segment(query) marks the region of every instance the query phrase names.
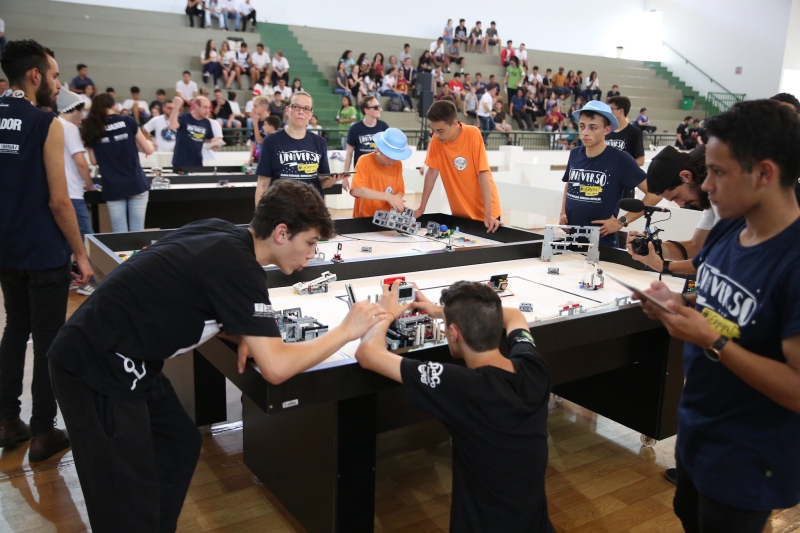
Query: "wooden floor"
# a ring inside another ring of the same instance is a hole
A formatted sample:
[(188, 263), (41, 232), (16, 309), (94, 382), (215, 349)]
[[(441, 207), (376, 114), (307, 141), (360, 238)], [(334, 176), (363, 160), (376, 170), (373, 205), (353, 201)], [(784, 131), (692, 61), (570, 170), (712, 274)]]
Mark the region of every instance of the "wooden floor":
[[(549, 414), (549, 463), (546, 480), (550, 517), (558, 533), (677, 533), (683, 530), (672, 511), (673, 486), (662, 477), (663, 470), (673, 465), (674, 437), (657, 443), (653, 449), (640, 446), (639, 434), (566, 401), (556, 405)], [(208, 531), (238, 533), (261, 532), (284, 533), (304, 531), (263, 485), (256, 484), (242, 461), (242, 437), (238, 390), (229, 388), (230, 423), (217, 426), (204, 435), (202, 452), (179, 522), (178, 532), (191, 533)], [(439, 422), (428, 422), (379, 436), (376, 493), (375, 532), (415, 533), (448, 531), (451, 487), (451, 456), (448, 435)], [(75, 533), (89, 531), (87, 514), (70, 451), (31, 467), (27, 461), (28, 443), (0, 453), (0, 533)], [(800, 532), (800, 506), (773, 514), (765, 533)], [(30, 417), (30, 370), (33, 356), (28, 345), (22, 419)], [(85, 299), (73, 292), (69, 298), (70, 315)], [(4, 324), (5, 316), (0, 308), (0, 323)]]

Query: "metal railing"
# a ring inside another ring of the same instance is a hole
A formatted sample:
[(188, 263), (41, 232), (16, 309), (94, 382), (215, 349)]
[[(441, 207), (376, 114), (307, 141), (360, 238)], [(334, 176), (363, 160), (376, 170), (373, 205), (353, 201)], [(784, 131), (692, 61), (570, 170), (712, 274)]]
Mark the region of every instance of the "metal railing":
[(733, 95), (734, 94), (711, 76), (705, 72), (698, 66), (692, 62), (684, 56), (673, 47), (666, 42), (662, 41), (662, 45), (668, 48), (686, 62), (686, 64), (691, 66), (704, 76), (708, 78), (710, 82), (719, 86), (725, 93)]
[(716, 115), (726, 111), (737, 102), (743, 101), (746, 95), (744, 94), (723, 93), (715, 92), (709, 92), (707, 96), (704, 108), (707, 117)]

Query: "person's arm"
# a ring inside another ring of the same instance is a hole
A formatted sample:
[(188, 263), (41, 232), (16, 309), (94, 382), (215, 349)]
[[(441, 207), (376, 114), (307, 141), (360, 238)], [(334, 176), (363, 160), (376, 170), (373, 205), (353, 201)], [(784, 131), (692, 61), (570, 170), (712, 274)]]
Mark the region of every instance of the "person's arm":
[(141, 129), (137, 129), (136, 138), (135, 136), (136, 143), (142, 152), (143, 152), (148, 156), (152, 154), (155, 150), (154, 149), (153, 143), (146, 139), (144, 134)]
[(682, 135), (679, 131), (677, 134), (676, 132), (676, 139), (678, 144), (682, 147), (684, 146)]
[(255, 202), (256, 206), (263, 195), (268, 189), (270, 185), (271, 181), (271, 177), (259, 175), (257, 181), (256, 191), (255, 198)]
[(481, 171), (478, 175), (478, 179), (484, 206), (484, 223), (487, 229), (487, 232), (492, 233), (497, 231), (501, 224), (499, 220), (493, 217), (492, 208), (492, 194), (491, 183), (488, 171)]
[(638, 157), (634, 159), (640, 167), (642, 167), (644, 163), (645, 159), (644, 155)]
[(561, 209), (559, 225), (568, 225), (568, 218), (566, 212), (566, 206), (567, 194), (569, 186), (569, 183), (567, 182), (564, 187)]
[(634, 253), (631, 243), (637, 237), (642, 236), (640, 232), (633, 231), (629, 232), (626, 242), (626, 248), (633, 258), (658, 272), (662, 272), (664, 261), (670, 261), (669, 269), (672, 274), (695, 274), (696, 270), (691, 259), (696, 256), (702, 247), (710, 230), (696, 228), (690, 241), (679, 241), (686, 251), (686, 255), (688, 259), (684, 259), (683, 251), (673, 243), (668, 241), (662, 241), (661, 247), (664, 260), (660, 258), (653, 247), (652, 243), (648, 243), (649, 255), (643, 256)]
[(172, 130), (177, 132), (180, 126), (179, 119), (180, 111), (184, 103), (183, 99), (178, 96), (173, 99), (174, 109), (169, 119), (169, 128)]
[(439, 175), (439, 170), (429, 167), (425, 175), (423, 190), (420, 205), (414, 213), (414, 217), (417, 218), (421, 217), (424, 213), (427, 203), (435, 185), (437, 179)]
[[(344, 172), (348, 172), (350, 169), (354, 151), (354, 146), (348, 143), (346, 146), (346, 151), (344, 165)], [(344, 181), (343, 184), (344, 187)]]
[(91, 165), (96, 166), (98, 166), (94, 151), (92, 148), (87, 148), (87, 153), (88, 153)]
[(85, 190), (90, 191), (95, 190), (95, 186), (90, 175), (90, 170), (86, 158), (85, 152), (77, 152), (71, 156), (75, 163), (78, 173), (84, 181), (84, 186)]
[(363, 186), (355, 188), (351, 188), (349, 192), (354, 197), (387, 202), (396, 210), (402, 212), (405, 207), (402, 197), (394, 194), (390, 194), (384, 191), (376, 191)]
[(82, 286), (87, 284), (93, 275), (92, 271), (79, 229), (77, 217), (68, 193), (64, 160), (65, 146), (63, 125), (56, 117), (52, 119), (43, 151), (43, 156), (49, 192), (49, 208), (58, 226), (75, 255), (80, 275), (75, 276), (74, 284)]

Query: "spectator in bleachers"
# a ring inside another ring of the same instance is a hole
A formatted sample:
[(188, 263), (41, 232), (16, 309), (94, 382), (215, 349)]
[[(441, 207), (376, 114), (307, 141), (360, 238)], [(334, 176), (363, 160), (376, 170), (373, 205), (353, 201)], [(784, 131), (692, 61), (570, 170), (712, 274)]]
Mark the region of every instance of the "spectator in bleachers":
[(375, 72), (375, 80), (377, 83), (379, 79), (383, 77), (384, 73), (384, 57), (382, 53), (379, 52), (375, 54), (371, 67)]
[(282, 121), (286, 108), (286, 100), (283, 99), (282, 93), (276, 91), (273, 96), (272, 101), (268, 104), (268, 109), (271, 115), (278, 116)]
[(465, 44), (465, 51), (468, 44), (469, 32), (466, 27), (465, 23), (465, 19), (460, 19), (459, 24), (455, 29), (454, 34), (454, 40), (458, 45)]
[(546, 132), (559, 131), (562, 129), (566, 117), (561, 113), (557, 103), (550, 108), (550, 109), (546, 114), (544, 120), (544, 128)]
[[(225, 15), (225, 29), (229, 31), (239, 31), (239, 27), (241, 16), (238, 7), (238, 0), (218, 0), (218, 4), (222, 13)], [(229, 23), (230, 19), (234, 21), (232, 29)]]
[(576, 74), (575, 79), (574, 93), (577, 94), (583, 91), (584, 87), (584, 78), (582, 70), (578, 70)]
[(79, 95), (84, 103), (83, 113), (85, 118), (91, 108), (92, 99), (95, 93), (95, 86), (90, 84), (84, 88), (84, 93)]
[(418, 72), (429, 73), (433, 71), (434, 67), (433, 60), (429, 50), (425, 50), (420, 57), (418, 61), (418, 66), (417, 68)]
[(370, 61), (367, 53), (362, 52), (359, 56), (356, 62), (361, 67), (362, 73), (367, 73), (370, 68)]
[(446, 46), (448, 46), (452, 44), (454, 40), (454, 33), (453, 20), (448, 18), (446, 25), (443, 30), (442, 37), (444, 41)]
[(475, 80), (473, 84), (476, 89), (476, 96), (480, 99), (485, 92), (486, 88), (486, 83), (482, 79), (482, 75), (479, 71), (475, 75)]
[(636, 123), (643, 132), (650, 133), (657, 131), (657, 127), (650, 124), (649, 118), (647, 115), (647, 107), (642, 107), (638, 116), (637, 115)]
[(205, 87), (201, 87), (199, 91), (199, 96), (209, 97), (209, 90), (208, 88), (204, 86)]
[[(258, 121), (259, 127), (251, 132), (251, 153), (249, 162), (258, 164), (264, 139), (280, 130), (283, 122), (278, 117), (271, 115), (267, 115), (263, 121)], [(306, 129), (312, 129), (309, 124)]]
[[(246, 124), (247, 129), (254, 130), (250, 133), (251, 145), (251, 162), (258, 162), (258, 155), (260, 155), (260, 146), (263, 141), (263, 137), (265, 133), (266, 119), (271, 116), (268, 109), (269, 101), (265, 96), (256, 96), (249, 101), (247, 108), (249, 108)], [(280, 128), (280, 119), (275, 117), (278, 123), (278, 127), (276, 129)], [(258, 145), (257, 149), (253, 150), (256, 145)]]
[(469, 125), (475, 125), (478, 120), (477, 114), (478, 100), (476, 88), (475, 85), (471, 85), (467, 91), (462, 106), (462, 111), (465, 116), (465, 122)]
[(389, 68), (394, 68), (395, 70), (399, 70), (401, 66), (398, 62), (397, 57), (393, 55), (391, 55), (388, 60), (388, 64), (385, 68), (385, 70)]
[(585, 101), (581, 95), (577, 95), (569, 108), (568, 115), (571, 116), (577, 110), (581, 109), (585, 105)]
[(496, 98), (500, 93), (500, 85), (496, 82), (495, 75), (493, 74), (489, 76), (489, 81), (486, 85), (486, 90), (494, 89), (498, 89), (495, 95)]
[(515, 119), (520, 130), (526, 131), (533, 131), (534, 128), (532, 119), (527, 103), (526, 90), (520, 86), (510, 102), (510, 112), (513, 118)]
[(543, 80), (543, 76), (539, 73), (539, 67), (535, 65), (534, 65), (529, 76), (529, 81), (531, 81), (536, 80), (538, 84), (542, 84)]
[(236, 77), (236, 72), (234, 59), (234, 55), (227, 40), (222, 42), (218, 55), (218, 59), (220, 64), (220, 70), (221, 76), (225, 84), (225, 89), (229, 89)]
[(516, 95), (519, 87), (524, 85), (523, 69), (520, 66), (519, 58), (515, 56), (510, 56), (510, 62), (507, 68), (503, 83), (507, 90), (508, 101), (510, 104), (511, 99)]
[(271, 100), (274, 93), (273, 87), (269, 78), (269, 74), (265, 71), (261, 71), (261, 78), (254, 86), (252, 93), (256, 96), (265, 96), (269, 100)]
[(524, 43), (521, 43), (515, 55), (519, 58), (522, 65), (526, 68), (530, 67), (529, 66), (527, 55), (527, 50)]
[(435, 101), (439, 101), (446, 100), (451, 102), (458, 108), (459, 101), (452, 92), (449, 84), (445, 84), (442, 88), (442, 92), (436, 96)]
[(103, 196), (106, 201), (113, 232), (142, 231), (144, 227), (144, 222), (150, 187), (139, 162), (138, 149), (148, 155), (153, 153), (153, 146), (146, 138), (132, 118), (114, 114), (114, 100), (109, 94), (98, 94), (93, 99), (92, 110), (83, 124), (82, 137), (92, 164), (99, 166), (103, 179)]
[(161, 110), (161, 108), (156, 106), (151, 106), (150, 108), (150, 112), (151, 120), (148, 121), (148, 124), (154, 118), (162, 115)]
[(399, 60), (401, 64), (404, 64), (406, 59), (413, 59), (411, 54), (410, 51), (410, 44), (406, 43), (403, 50), (399, 55)]
[(525, 113), (530, 116), (534, 129), (538, 129), (537, 117), (546, 115), (541, 107), (541, 103), (536, 96), (536, 94), (526, 91), (526, 102)]
[[(622, 96), (616, 96), (609, 98), (607, 103), (613, 115), (617, 120), (618, 125), (617, 129), (606, 134), (605, 139), (607, 145), (628, 153), (637, 163), (641, 168), (644, 163), (644, 151), (642, 131), (638, 128), (630, 124), (627, 117), (630, 111), (631, 103), (629, 98)], [(628, 190), (623, 195), (624, 198), (634, 198), (634, 190)]]
[(278, 84), (273, 87), (273, 93), (281, 93), (283, 98), (284, 102), (288, 102), (290, 98), (293, 93), (292, 88), (287, 85), (287, 81), (282, 79), (282, 78), (278, 80)]
[(211, 112), (211, 116), (221, 124), (225, 128), (241, 128), (241, 122), (235, 119), (231, 104), (224, 97), (221, 89), (215, 89), (214, 94), (214, 100), (212, 103)]
[(105, 91), (105, 93), (110, 94), (115, 101), (116, 101), (116, 93), (113, 87), (107, 87)]
[(155, 139), (156, 151), (161, 152), (173, 152), (175, 144), (175, 132), (170, 129), (169, 124), (169, 120), (174, 110), (174, 106), (170, 100), (165, 100), (161, 106), (162, 114), (152, 119), (145, 124), (143, 129), (149, 140)]
[(572, 94), (572, 90), (566, 86), (567, 84), (567, 79), (564, 73), (565, 69), (563, 66), (559, 66), (558, 73), (552, 76), (552, 84), (553, 92), (559, 96), (567, 95)]
[(582, 94), (585, 100), (588, 102), (594, 99), (596, 96), (598, 101), (602, 98), (602, 93), (596, 71), (592, 71), (589, 77), (585, 83), (585, 89)]
[(217, 16), (219, 24), (219, 29), (225, 29), (225, 14), (221, 12), (218, 0), (205, 0), (205, 27), (210, 30), (212, 26), (211, 19), (212, 16)]
[(449, 70), (449, 61), (445, 52), (444, 41), (442, 37), (440, 37), (436, 40), (431, 43), (429, 48), (434, 66), (438, 66), (441, 65)]
[(503, 102), (499, 100), (495, 103), (494, 109), (492, 115), (493, 120), (495, 124), (495, 129), (501, 131), (505, 132), (509, 132), (513, 129), (511, 125), (507, 123), (506, 119), (507, 115), (504, 109)]
[(337, 66), (337, 72), (335, 76), (335, 82), (334, 93), (338, 94), (338, 95), (350, 97), (352, 94), (348, 84), (348, 76), (344, 60), (340, 59)]
[(350, 91), (354, 98), (358, 100), (364, 96), (366, 96), (366, 91), (363, 82), (363, 77), (361, 74), (359, 65), (354, 64), (351, 72), (347, 79), (347, 84)]
[(199, 25), (200, 28), (204, 28), (204, 19), (203, 0), (187, 0), (187, 7), (185, 8), (185, 12), (188, 16), (190, 21), (190, 27), (194, 28), (194, 17), (197, 16)]
[(607, 91), (606, 98), (607, 102), (610, 98), (614, 97), (622, 95), (621, 94), (618, 85), (614, 84), (616, 85), (612, 85), (611, 90)]
[(96, 89), (94, 82), (88, 76), (88, 67), (84, 64), (77, 64), (77, 75), (70, 81), (70, 90), (79, 94), (83, 93), (87, 85), (92, 85)]
[(257, 29), (256, 11), (252, 4), (251, 5), (250, 0), (242, 0), (239, 5), (241, 17), (242, 31), (245, 32), (247, 31), (247, 24), (248, 20), (252, 21), (252, 25), (253, 29)]
[(240, 89), (243, 89), (242, 79), (242, 75), (246, 75), (250, 78), (249, 89), (251, 92), (255, 81), (251, 75), (250, 56), (246, 42), (240, 42), (240, 49), (234, 53), (233, 58), (235, 73), (235, 77)]
[(501, 42), (499, 35), (497, 30), (495, 21), (490, 22), (490, 28), (486, 30), (486, 44), (489, 46), (500, 46)]
[(395, 87), (398, 93), (402, 94), (405, 102), (410, 111), (413, 106), (411, 97), (410, 82), (406, 79), (402, 68), (394, 71), (396, 74), (396, 82)]
[(378, 91), (378, 85), (376, 79), (376, 75), (374, 69), (370, 69), (367, 74), (363, 78), (364, 88), (367, 94), (379, 99), (381, 94)]
[[(507, 47), (500, 52), (500, 64), (504, 67), (508, 67), (510, 63), (510, 58), (516, 55), (516, 51), (514, 49), (512, 40), (507, 40)], [(487, 30), (487, 36), (489, 31)]]
[(573, 70), (569, 70), (567, 74), (565, 80), (565, 88), (569, 89), (570, 94), (579, 94), (581, 91), (580, 87), (577, 81), (577, 78)]
[(544, 89), (544, 97), (549, 99), (549, 98), (553, 91), (552, 69), (547, 68), (545, 74), (542, 79), (541, 83)]
[(465, 94), (469, 92), (473, 84), (470, 73), (464, 73), (463, 76), (463, 80), (464, 90)]
[[(319, 124), (319, 120), (317, 116), (313, 115), (309, 121), (309, 123), (306, 127), (306, 129), (317, 135), (320, 135), (319, 129), (320, 130), (324, 129)], [(344, 183), (344, 180), (341, 182)]]
[(290, 67), (287, 59), (283, 56), (283, 52), (280, 50), (276, 50), (272, 59), (272, 72), (271, 77), (273, 85), (277, 85), (279, 79), (283, 79), (288, 85), (289, 77), (288, 71)]
[(551, 92), (549, 96), (545, 102), (545, 111), (548, 113), (553, 106), (557, 106), (559, 105), (559, 101), (557, 97), (555, 92)]
[[(191, 80), (191, 74), (188, 70), (183, 72), (182, 80), (176, 81), (176, 96), (180, 96), (185, 102), (190, 102), (199, 95), (197, 83)], [(179, 109), (176, 111), (180, 112), (183, 110)]]
[(256, 46), (256, 52), (251, 54), (250, 62), (251, 72), (251, 83), (253, 79), (257, 82), (263, 79), (263, 77), (269, 70), (270, 60), (270, 56), (265, 50), (263, 43), (258, 43)]
[[(359, 108), (363, 116), (362, 120), (354, 124), (348, 132), (344, 165), (345, 173), (351, 169), (351, 158), (354, 168), (358, 162), (359, 158), (375, 151), (374, 134), (385, 131), (390, 126), (380, 119), (382, 109), (378, 97), (368, 96), (359, 101)], [(346, 191), (348, 187), (347, 180), (343, 180), (342, 184)]]
[(486, 132), (495, 130), (494, 121), (492, 120), (493, 100), (497, 95), (498, 91), (498, 87), (487, 87), (483, 95), (479, 100), (477, 114), (481, 130)]
[(461, 109), (460, 101), (464, 99), (465, 89), (464, 85), (462, 82), (460, 73), (455, 73), (453, 78), (449, 81), (447, 85), (449, 86), (451, 93), (454, 97), (456, 101), (456, 105), (458, 109)]
[(402, 67), (403, 76), (408, 80), (409, 84), (409, 89), (413, 92), (416, 86), (417, 76), (417, 69), (414, 68), (412, 64), (412, 60), (409, 56), (408, 58), (406, 58)]
[(676, 133), (676, 141), (675, 146), (682, 150), (688, 150), (695, 147), (689, 145), (693, 144), (690, 141), (689, 126), (692, 121), (692, 116), (686, 116), (683, 121), (678, 127)]
[(486, 52), (486, 41), (483, 36), (483, 31), (481, 28), (481, 22), (477, 20), (476, 26), (471, 29), (467, 49), (468, 52)]
[(434, 69), (432, 75), (435, 87), (434, 92), (438, 92), (438, 91), (444, 84), (444, 77), (442, 68), (441, 64)]
[(399, 88), (396, 86), (397, 82), (396, 71), (391, 67), (384, 76), (381, 88), (379, 92), (383, 96), (391, 98), (394, 97), (398, 97), (402, 99), (404, 104), (404, 108), (403, 111), (410, 112), (413, 105), (410, 95), (406, 93), (401, 92)]
[(7, 80), (5, 79), (0, 79), (0, 95), (4, 94), (5, 92), (9, 90), (9, 85)]
[(121, 109), (128, 110), (137, 120), (141, 124), (146, 123), (150, 116), (149, 111), (149, 107), (146, 101), (141, 100), (140, 89), (136, 86), (130, 87), (131, 98), (126, 99), (122, 104)]
[(357, 110), (352, 104), (352, 100), (350, 95), (341, 97), (341, 107), (336, 116), (336, 121), (339, 125), (339, 129), (341, 140), (341, 146), (342, 150), (346, 150), (347, 140), (347, 132), (357, 119)]
[(232, 91), (228, 91), (228, 101), (231, 107), (233, 113), (233, 117), (243, 123), (246, 118), (244, 113), (242, 113), (240, 106), (237, 100), (238, 98), (236, 92)]
[(222, 74), (222, 68), (219, 59), (219, 55), (216, 50), (214, 39), (209, 39), (204, 50), (200, 54), (204, 82), (208, 84), (209, 76), (213, 76), (214, 87), (217, 87), (218, 81)]
[(353, 58), (353, 54), (351, 50), (345, 50), (340, 58), (340, 62), (343, 62), (345, 66), (346, 72), (349, 75), (352, 71), (352, 66), (355, 64), (355, 60)]
[(465, 62), (465, 58), (460, 55), (460, 47), (457, 42), (453, 42), (447, 47), (446, 51), (446, 55), (448, 63), (448, 71), (450, 73), (449, 64), (455, 64), (459, 65), (461, 73), (464, 73)]

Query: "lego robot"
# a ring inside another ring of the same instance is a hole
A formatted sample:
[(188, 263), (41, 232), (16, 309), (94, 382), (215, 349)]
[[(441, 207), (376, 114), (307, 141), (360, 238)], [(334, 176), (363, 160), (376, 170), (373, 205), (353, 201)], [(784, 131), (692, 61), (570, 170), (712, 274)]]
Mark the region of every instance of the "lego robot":
[(304, 317), (301, 312), (301, 308), (292, 308), (275, 313), (275, 317), (278, 325), (281, 336), (284, 342), (291, 343), (311, 340), (316, 338), (323, 334), (328, 332), (328, 326), (322, 324), (314, 318), (309, 316)]
[(579, 289), (590, 290), (598, 290), (604, 288), (604, 280), (603, 271), (596, 266), (598, 264), (587, 261), (585, 261), (584, 274), (583, 278), (579, 284)]
[(519, 306), (519, 310), (523, 312), (533, 312), (533, 307), (531, 303), (525, 302), (521, 302)]
[(341, 252), (343, 247), (343, 243), (339, 243), (337, 247), (337, 253), (333, 255), (332, 262), (338, 263), (343, 262), (343, 258), (341, 256)]
[(379, 210), (375, 212), (373, 219), (374, 224), (391, 229), (395, 229), (396, 231), (410, 235), (416, 235), (421, 228), (421, 222), (417, 222), (413, 215), (413, 210), (410, 208), (405, 208), (401, 213), (392, 208), (389, 212)]
[[(546, 225), (545, 230), (545, 236), (540, 257), (541, 261), (547, 262), (551, 261), (554, 255), (569, 253), (577, 253), (572, 250), (573, 247), (586, 247), (586, 255), (587, 261), (595, 263), (599, 262), (599, 239), (600, 241), (599, 227), (591, 226)], [(557, 228), (567, 231), (563, 237), (555, 238), (555, 228)], [(589, 242), (581, 242), (587, 240)]]
[(337, 279), (336, 274), (332, 274), (329, 272), (324, 272), (321, 276), (313, 280), (306, 282), (300, 282), (293, 285), (294, 292), (299, 295), (325, 293), (327, 293), (329, 284)]

